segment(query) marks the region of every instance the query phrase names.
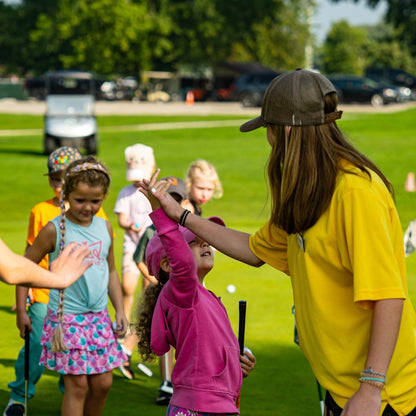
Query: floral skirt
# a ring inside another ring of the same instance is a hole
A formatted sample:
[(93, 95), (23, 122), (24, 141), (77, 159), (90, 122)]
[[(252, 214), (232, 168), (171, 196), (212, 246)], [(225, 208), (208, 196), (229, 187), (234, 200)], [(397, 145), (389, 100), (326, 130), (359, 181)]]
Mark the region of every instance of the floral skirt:
[(44, 322), (41, 343), (43, 347), (40, 362), (48, 368), (62, 374), (86, 375), (104, 373), (120, 366), (127, 358), (113, 332), (111, 320), (106, 309), (97, 313), (65, 314), (62, 326), (63, 340), (66, 347), (65, 351), (55, 353), (51, 351), (52, 339), (55, 331), (58, 326), (58, 317), (49, 307)]
[(169, 405), (167, 411), (166, 416), (233, 416), (237, 416), (237, 414), (213, 413), (203, 413), (181, 408), (175, 406)]

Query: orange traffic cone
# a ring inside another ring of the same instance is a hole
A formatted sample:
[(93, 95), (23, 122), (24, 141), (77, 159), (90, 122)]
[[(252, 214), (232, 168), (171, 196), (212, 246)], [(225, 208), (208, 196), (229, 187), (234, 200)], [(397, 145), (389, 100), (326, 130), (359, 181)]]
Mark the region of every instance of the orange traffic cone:
[(416, 188), (415, 181), (415, 177), (413, 172), (409, 172), (406, 179), (405, 184), (405, 190), (409, 192), (415, 192)]
[(194, 95), (192, 91), (188, 91), (186, 95), (186, 103), (187, 105), (192, 106), (194, 103)]

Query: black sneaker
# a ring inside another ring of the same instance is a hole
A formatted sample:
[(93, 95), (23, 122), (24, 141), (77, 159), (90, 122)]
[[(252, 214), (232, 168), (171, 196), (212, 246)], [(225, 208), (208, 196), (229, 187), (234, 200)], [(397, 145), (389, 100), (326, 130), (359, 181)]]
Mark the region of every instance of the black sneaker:
[(130, 363), (131, 358), (132, 357), (128, 356), (128, 360), (125, 361), (122, 365), (118, 367), (124, 377), (130, 380), (134, 379), (134, 374), (131, 365), (131, 361)]
[(25, 407), (22, 403), (11, 400), (10, 400), (3, 414), (3, 416), (24, 416), (25, 414)]
[(166, 380), (161, 383), (161, 384), (159, 388), (159, 394), (157, 398), (156, 399), (156, 404), (159, 405), (168, 405), (172, 396), (173, 392), (173, 387), (171, 381), (166, 381)]

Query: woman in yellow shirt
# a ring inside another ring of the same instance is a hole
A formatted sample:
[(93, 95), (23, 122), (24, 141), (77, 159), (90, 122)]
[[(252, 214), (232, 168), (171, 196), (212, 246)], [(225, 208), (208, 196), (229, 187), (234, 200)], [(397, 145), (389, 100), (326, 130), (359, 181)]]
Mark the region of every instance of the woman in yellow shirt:
[[(239, 127), (244, 132), (265, 126), (271, 150), (268, 165), (268, 173), (272, 205), (270, 220), (253, 235), (219, 226), (185, 211), (168, 196), (154, 192), (169, 216), (227, 255), (256, 267), (266, 263), (288, 274), (292, 283), (300, 346), (320, 383), (327, 391), (325, 404), (328, 416), (367, 416), (416, 415), (416, 322), (414, 310), (408, 297), (402, 231), (394, 203), (392, 186), (380, 170), (344, 138), (335, 121), (341, 117), (342, 112), (337, 110), (336, 90), (329, 80), (320, 74), (299, 69), (281, 74), (270, 83), (263, 100), (261, 115)], [(149, 182), (144, 182), (142, 192), (148, 192)]]

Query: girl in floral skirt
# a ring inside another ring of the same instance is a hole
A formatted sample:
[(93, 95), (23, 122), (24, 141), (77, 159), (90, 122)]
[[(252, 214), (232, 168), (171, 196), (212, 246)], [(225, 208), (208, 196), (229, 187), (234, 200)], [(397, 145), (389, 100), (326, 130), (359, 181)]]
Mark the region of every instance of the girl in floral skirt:
[[(31, 247), (26, 251), (26, 257), (38, 263), (48, 252), (52, 262), (66, 245), (73, 242), (80, 246), (88, 246), (90, 253), (88, 260), (93, 264), (79, 280), (64, 291), (51, 290), (50, 297), (41, 340), (43, 347), (41, 362), (48, 368), (64, 375), (65, 391), (62, 406), (62, 416), (101, 416), (112, 382), (112, 370), (122, 364), (127, 359), (116, 338), (125, 334), (128, 324), (123, 307), (121, 288), (117, 271), (115, 267), (113, 249), (113, 233), (111, 225), (108, 221), (95, 216), (108, 192), (110, 179), (107, 169), (93, 157), (89, 156), (71, 163), (68, 167), (64, 179), (61, 200), (62, 214), (47, 224), (41, 231)], [(115, 310), (115, 323), (113, 328), (107, 309), (108, 294)]]

